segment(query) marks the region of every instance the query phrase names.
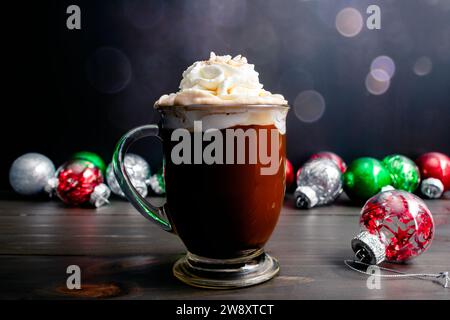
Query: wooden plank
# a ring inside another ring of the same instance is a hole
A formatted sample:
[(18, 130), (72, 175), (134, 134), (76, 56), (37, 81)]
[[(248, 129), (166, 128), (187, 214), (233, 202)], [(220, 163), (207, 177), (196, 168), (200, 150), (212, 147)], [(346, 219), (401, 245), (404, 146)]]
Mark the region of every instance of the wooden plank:
[[(66, 280), (66, 267), (71, 264), (81, 265), (83, 283), (114, 284), (121, 288), (117, 298), (156, 299), (450, 299), (450, 291), (430, 281), (412, 279), (402, 280), (382, 280), (381, 290), (367, 290), (366, 277), (344, 267), (343, 260), (352, 257), (350, 239), (358, 230), (358, 218), (360, 207), (352, 204), (344, 198), (335, 205), (302, 212), (293, 208), (291, 199), (287, 199), (278, 225), (267, 247), (267, 251), (279, 259), (281, 266), (281, 275), (267, 283), (253, 287), (238, 290), (214, 291), (192, 288), (181, 283), (171, 275), (171, 266), (185, 252), (181, 241), (174, 236), (164, 232), (141, 216), (126, 201), (114, 200), (110, 206), (97, 209), (66, 208), (57, 201), (46, 201), (0, 200), (0, 298), (70, 298), (57, 292), (55, 288), (64, 285)], [(430, 250), (407, 265), (388, 265), (393, 268), (407, 272), (429, 272), (450, 271), (450, 200), (427, 201), (436, 221), (436, 236)]]

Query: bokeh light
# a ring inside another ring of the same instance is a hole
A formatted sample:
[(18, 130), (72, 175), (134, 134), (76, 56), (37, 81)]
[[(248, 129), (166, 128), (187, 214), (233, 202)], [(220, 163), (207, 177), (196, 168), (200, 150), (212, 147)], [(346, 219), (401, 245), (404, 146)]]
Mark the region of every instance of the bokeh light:
[[(391, 79), (395, 72), (396, 67), (394, 62), (393, 59), (385, 55), (381, 56), (379, 56), (374, 59), (371, 64), (370, 69), (373, 77), (380, 81), (385, 82), (383, 81), (389, 80)], [(385, 72), (377, 72), (374, 70), (382, 70)], [(386, 79), (386, 74), (388, 77), (388, 79)]]
[(419, 76), (424, 76), (429, 74), (432, 70), (432, 62), (430, 58), (425, 56), (418, 58), (413, 67), (413, 69), (414, 73)]
[(124, 53), (118, 49), (110, 47), (103, 47), (96, 50), (92, 56), (88, 59), (86, 69), (88, 80), (92, 86), (102, 93), (108, 93), (110, 94), (117, 93), (124, 89), (128, 84), (131, 78), (132, 71), (130, 61)]
[(343, 9), (338, 13), (336, 17), (335, 24), (337, 29), (340, 34), (346, 37), (353, 37), (359, 34), (362, 29), (363, 25), (363, 19), (361, 14), (358, 10), (354, 8), (349, 7)]
[(381, 95), (385, 93), (389, 88), (390, 84), (390, 77), (388, 73), (384, 70), (382, 69), (372, 69), (368, 74), (366, 78), (365, 83), (367, 89), (371, 94), (376, 95)]
[(294, 101), (293, 107), (295, 114), (297, 118), (304, 122), (310, 123), (318, 121), (323, 115), (325, 111), (325, 101), (321, 94), (314, 90), (307, 90), (298, 94)]

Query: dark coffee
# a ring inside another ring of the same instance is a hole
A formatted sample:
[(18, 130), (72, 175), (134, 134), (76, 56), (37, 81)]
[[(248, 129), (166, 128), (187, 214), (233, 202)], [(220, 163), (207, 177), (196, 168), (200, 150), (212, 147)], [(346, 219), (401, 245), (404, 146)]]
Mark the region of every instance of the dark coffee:
[[(278, 133), (277, 137), (279, 146), (278, 167), (274, 175), (261, 175), (261, 168), (268, 166), (260, 163), (250, 164), (220, 164), (174, 164), (171, 159), (171, 150), (178, 142), (171, 142), (172, 129), (163, 129), (161, 134), (164, 141), (164, 151), (166, 162), (165, 175), (168, 211), (172, 225), (190, 252), (197, 255), (210, 258), (225, 259), (239, 257), (245, 252), (249, 252), (262, 248), (272, 234), (280, 213), (285, 189), (285, 135)], [(256, 130), (267, 130), (276, 129), (275, 125), (251, 125), (249, 126), (236, 126), (231, 129)], [(270, 155), (271, 138), (269, 133), (267, 137), (268, 153)], [(228, 142), (223, 128), (224, 146)], [(261, 141), (258, 135), (257, 147), (259, 151)], [(247, 160), (249, 150), (245, 150)], [(203, 147), (209, 144), (204, 142)]]

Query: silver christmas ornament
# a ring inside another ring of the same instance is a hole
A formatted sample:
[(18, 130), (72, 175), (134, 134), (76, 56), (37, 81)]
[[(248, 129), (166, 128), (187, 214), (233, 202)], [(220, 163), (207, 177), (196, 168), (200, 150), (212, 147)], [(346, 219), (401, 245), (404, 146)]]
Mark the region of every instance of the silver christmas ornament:
[[(145, 182), (150, 175), (150, 167), (148, 163), (141, 157), (135, 154), (130, 153), (125, 156), (124, 163), (127, 173), (130, 179), (132, 184), (141, 196), (145, 197), (149, 191)], [(112, 167), (112, 163), (110, 163), (107, 168), (106, 175), (106, 180), (111, 190), (114, 194), (119, 196), (125, 198), (125, 195), (121, 189), (119, 185), (115, 176), (114, 171)]]
[(342, 174), (339, 168), (334, 161), (323, 158), (319, 158), (308, 161), (302, 168), (297, 181), (298, 186), (294, 194), (296, 201), (296, 206), (304, 209), (331, 203), (342, 193)]
[(51, 160), (42, 154), (36, 153), (28, 153), (21, 156), (14, 161), (9, 172), (9, 180), (12, 187), (17, 193), (24, 195), (35, 195), (44, 191), (48, 187), (49, 181), (55, 176), (55, 167)]
[(150, 167), (146, 160), (140, 156), (132, 153), (129, 153), (125, 156), (124, 163), (127, 173), (129, 176), (139, 180), (143, 180), (147, 179), (150, 175)]

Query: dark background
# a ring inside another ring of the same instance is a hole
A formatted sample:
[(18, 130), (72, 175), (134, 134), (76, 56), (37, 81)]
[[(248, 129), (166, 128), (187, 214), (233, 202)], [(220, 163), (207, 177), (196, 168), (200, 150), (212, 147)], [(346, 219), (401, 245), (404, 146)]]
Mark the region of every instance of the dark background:
[[(284, 95), (295, 110), (295, 98), (305, 90), (316, 90), (325, 100), (325, 112), (316, 122), (302, 122), (292, 109), (288, 117), (288, 157), (297, 168), (311, 153), (326, 149), (336, 152), (348, 162), (359, 156), (382, 157), (391, 153), (401, 153), (413, 158), (426, 151), (439, 151), (449, 154), (450, 148), (450, 0), (344, 1), (329, 0), (249, 1), (211, 1), (73, 0), (69, 1), (30, 1), (2, 4), (3, 97), (1, 122), (2, 146), (0, 189), (8, 189), (8, 169), (14, 159), (26, 152), (40, 152), (51, 158), (57, 167), (76, 151), (87, 150), (98, 153), (107, 161), (111, 158), (116, 141), (128, 130), (136, 126), (158, 121), (158, 114), (152, 108), (154, 101), (162, 94), (177, 91), (182, 71), (195, 61), (208, 58), (210, 50), (220, 54), (243, 54), (254, 64), (266, 89)], [(336, 14), (345, 7), (352, 7), (360, 11), (365, 22), (368, 4), (378, 4), (381, 8), (382, 30), (369, 30), (364, 26), (356, 37), (343, 37), (335, 26)], [(381, 95), (371, 95), (366, 88), (365, 82), (372, 60), (381, 55), (387, 55), (395, 62), (396, 70), (387, 92)], [(156, 140), (138, 143), (134, 151), (145, 156), (155, 169), (161, 165), (161, 148)], [(71, 3), (81, 6), (81, 30), (67, 30), (66, 25), (66, 9)], [(424, 76), (419, 76), (412, 70), (417, 60), (425, 55), (432, 63), (432, 71)]]

